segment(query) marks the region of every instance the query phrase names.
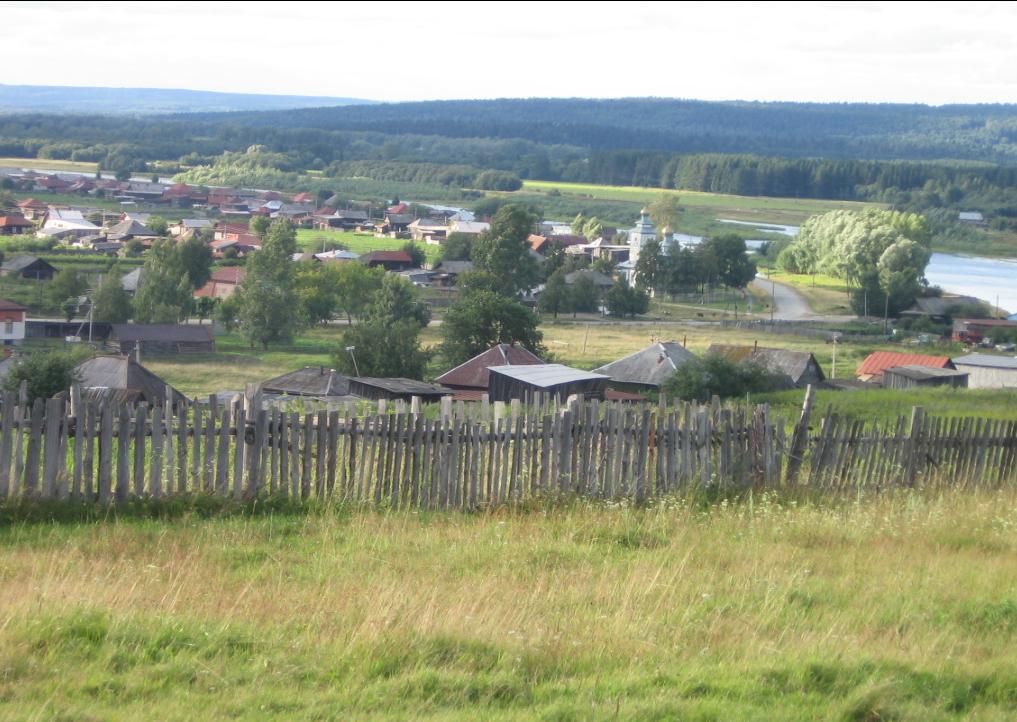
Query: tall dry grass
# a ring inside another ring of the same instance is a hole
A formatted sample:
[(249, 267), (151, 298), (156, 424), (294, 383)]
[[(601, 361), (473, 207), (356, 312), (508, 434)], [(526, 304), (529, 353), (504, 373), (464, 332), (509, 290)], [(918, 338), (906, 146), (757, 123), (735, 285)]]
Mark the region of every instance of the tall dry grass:
[(830, 506), (782, 503), (773, 497), (707, 507), (678, 502), (642, 510), (585, 505), (473, 516), (326, 510), (304, 516), (13, 526), (0, 534), (0, 717), (7, 719), (270, 719), (831, 719), (1008, 719), (1017, 701), (1017, 495), (1010, 493), (885, 497)]

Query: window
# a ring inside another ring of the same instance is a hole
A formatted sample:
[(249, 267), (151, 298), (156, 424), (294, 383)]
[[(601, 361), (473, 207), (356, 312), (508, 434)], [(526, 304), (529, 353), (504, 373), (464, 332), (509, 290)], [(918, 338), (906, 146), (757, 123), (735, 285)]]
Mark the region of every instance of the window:
[(6, 335), (12, 335), (14, 331), (14, 322), (11, 320), (5, 320), (5, 326), (4, 331)]

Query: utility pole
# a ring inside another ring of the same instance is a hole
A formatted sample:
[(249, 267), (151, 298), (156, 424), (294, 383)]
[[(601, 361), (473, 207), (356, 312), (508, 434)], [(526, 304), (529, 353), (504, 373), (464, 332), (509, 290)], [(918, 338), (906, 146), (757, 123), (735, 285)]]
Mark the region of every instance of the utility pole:
[(884, 316), (884, 339), (888, 334), (888, 309), (889, 297), (888, 293), (885, 293)]

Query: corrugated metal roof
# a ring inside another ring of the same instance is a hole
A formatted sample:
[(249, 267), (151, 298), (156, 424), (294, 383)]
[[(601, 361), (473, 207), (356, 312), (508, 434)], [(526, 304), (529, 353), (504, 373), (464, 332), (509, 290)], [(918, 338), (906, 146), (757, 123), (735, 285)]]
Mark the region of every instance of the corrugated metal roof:
[(972, 353), (952, 360), (955, 365), (1013, 370), (1017, 370), (1017, 357), (999, 356), (990, 354)]
[(488, 384), (490, 367), (497, 366), (530, 365), (545, 364), (542, 360), (530, 351), (522, 347), (509, 344), (498, 344), (454, 368), (435, 379), (436, 383), (460, 387), (471, 387), (487, 390)]
[(855, 376), (878, 375), (890, 368), (915, 365), (939, 368), (951, 368), (951, 362), (950, 357), (902, 353), (886, 351), (878, 351), (871, 354), (860, 364), (855, 373)]
[(968, 372), (958, 371), (953, 369), (941, 368), (917, 365), (908, 365), (891, 368), (884, 371), (884, 376), (887, 374), (897, 375), (916, 380), (957, 376), (968, 376)]
[(264, 392), (304, 396), (324, 397), (329, 396), (344, 396), (349, 394), (349, 378), (333, 369), (317, 366), (309, 366), (262, 382), (261, 388)]
[[(76, 367), (82, 389), (105, 389), (121, 392), (134, 392), (150, 403), (164, 401), (168, 385), (175, 403), (186, 401), (186, 397), (148, 369), (128, 357), (118, 356), (104, 356), (90, 359), (83, 362)], [(107, 392), (102, 398), (133, 400), (130, 393), (111, 394)]]
[(418, 395), (445, 395), (453, 392), (443, 386), (405, 378), (389, 378), (355, 377), (349, 380), (353, 383), (357, 383), (372, 387), (383, 389), (392, 393)]
[(506, 365), (489, 367), (489, 372), (500, 374), (519, 381), (543, 388), (547, 388), (563, 384), (589, 380), (609, 380), (609, 376), (577, 369), (560, 364), (543, 364), (539, 365)]
[(692, 353), (674, 341), (653, 343), (641, 350), (615, 361), (595, 369), (594, 372), (610, 376), (612, 380), (618, 382), (659, 386), (664, 384), (674, 373), (678, 366), (695, 358)]

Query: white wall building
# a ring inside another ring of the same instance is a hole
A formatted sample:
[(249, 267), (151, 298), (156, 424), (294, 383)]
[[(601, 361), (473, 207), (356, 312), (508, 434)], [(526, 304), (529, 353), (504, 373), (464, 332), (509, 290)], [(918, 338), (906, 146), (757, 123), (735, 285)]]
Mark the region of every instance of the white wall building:
[(991, 355), (991, 354), (974, 353), (952, 359), (953, 363), (957, 370), (969, 373), (968, 388), (974, 389), (983, 388), (1017, 388), (1017, 357)]

